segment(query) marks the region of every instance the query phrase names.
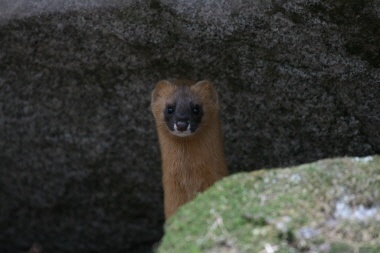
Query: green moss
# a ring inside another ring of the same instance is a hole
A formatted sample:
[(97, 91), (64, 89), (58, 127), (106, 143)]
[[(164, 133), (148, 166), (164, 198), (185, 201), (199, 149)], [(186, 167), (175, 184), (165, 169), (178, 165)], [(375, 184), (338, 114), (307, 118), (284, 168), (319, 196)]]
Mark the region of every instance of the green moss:
[[(357, 160), (350, 158), (325, 160), (292, 168), (236, 174), (217, 183), (206, 192), (201, 194), (193, 201), (182, 207), (166, 225), (166, 233), (157, 252), (240, 252), (259, 252), (269, 247), (275, 248), (279, 252), (299, 252), (326, 247), (331, 252), (345, 252), (377, 249), (380, 245), (380, 222), (369, 222), (378, 216), (370, 216), (368, 221), (351, 221), (336, 215), (337, 210), (337, 203), (344, 203), (347, 213), (358, 209), (361, 204), (368, 210), (375, 210), (379, 216), (380, 210), (377, 206), (380, 202), (380, 157), (375, 157), (371, 160)], [(365, 199), (367, 205), (363, 205), (361, 199)]]

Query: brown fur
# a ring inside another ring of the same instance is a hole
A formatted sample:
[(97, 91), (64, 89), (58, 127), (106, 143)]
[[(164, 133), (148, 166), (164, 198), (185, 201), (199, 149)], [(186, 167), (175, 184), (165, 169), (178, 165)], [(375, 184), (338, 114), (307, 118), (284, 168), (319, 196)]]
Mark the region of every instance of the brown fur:
[[(173, 82), (165, 81), (159, 81), (152, 93), (151, 107), (156, 123), (161, 151), (162, 160), (165, 217), (168, 218), (182, 205), (193, 199), (198, 193), (205, 190), (215, 182), (228, 174), (227, 168), (224, 156), (221, 126), (219, 116), (219, 105), (218, 96), (212, 84), (207, 81), (203, 81), (196, 83), (188, 81), (177, 81)], [(173, 98), (173, 94), (180, 85), (188, 85), (202, 105), (204, 109), (204, 114), (201, 122), (198, 128), (193, 135), (185, 137), (179, 137), (171, 133), (165, 122), (163, 113), (166, 103), (170, 102)]]

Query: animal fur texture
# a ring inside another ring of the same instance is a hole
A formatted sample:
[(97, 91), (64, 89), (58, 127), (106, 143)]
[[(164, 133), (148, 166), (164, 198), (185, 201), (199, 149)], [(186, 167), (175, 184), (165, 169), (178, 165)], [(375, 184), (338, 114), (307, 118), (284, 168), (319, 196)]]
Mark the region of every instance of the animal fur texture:
[(184, 80), (168, 81), (164, 80), (157, 83), (151, 97), (151, 108), (155, 119), (160, 145), (162, 160), (165, 217), (168, 218), (182, 205), (193, 199), (200, 192), (202, 192), (209, 187), (215, 182), (228, 174), (223, 148), (223, 140), (219, 114), (220, 108), (218, 95), (212, 84), (207, 81), (193, 82)]

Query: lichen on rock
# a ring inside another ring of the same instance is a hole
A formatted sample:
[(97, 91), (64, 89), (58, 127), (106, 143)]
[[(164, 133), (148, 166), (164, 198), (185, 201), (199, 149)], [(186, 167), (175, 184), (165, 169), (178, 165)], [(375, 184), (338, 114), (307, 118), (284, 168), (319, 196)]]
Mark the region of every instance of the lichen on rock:
[[(236, 174), (219, 182), (207, 191), (201, 194), (193, 201), (183, 206), (175, 216), (167, 222), (165, 235), (157, 252), (185, 252), (187, 248), (194, 252), (272, 252), (294, 252), (376, 252), (380, 250), (380, 156), (359, 159), (351, 158), (341, 158), (324, 160), (291, 168)], [(295, 175), (297, 175), (297, 180), (293, 181)]]
[[(372, 0), (297, 0), (293, 1), (175, 0), (0, 0), (0, 198), (4, 204), (0, 206), (0, 252), (21, 252), (29, 250), (35, 242), (46, 252), (148, 252), (152, 244), (160, 239), (163, 233), (162, 190), (159, 148), (152, 115), (149, 110), (150, 92), (158, 80), (168, 78), (208, 79), (214, 83), (220, 95), (226, 157), (231, 174), (265, 168), (284, 167), (336, 156), (369, 156), (380, 152), (379, 90), (380, 76), (380, 2)], [(294, 173), (282, 192), (303, 183), (302, 174)], [(247, 211), (245, 217), (259, 224), (270, 222)], [(273, 199), (275, 195), (260, 195), (259, 202), (264, 204)], [(255, 234), (266, 234), (268, 229), (264, 226), (253, 229)], [(269, 185), (282, 179), (264, 177)], [(363, 208), (370, 208), (363, 199)], [(244, 196), (249, 201), (250, 191)], [(282, 235), (291, 238), (292, 233)], [(268, 250), (276, 245), (267, 245)], [(345, 188), (334, 190), (344, 192)]]

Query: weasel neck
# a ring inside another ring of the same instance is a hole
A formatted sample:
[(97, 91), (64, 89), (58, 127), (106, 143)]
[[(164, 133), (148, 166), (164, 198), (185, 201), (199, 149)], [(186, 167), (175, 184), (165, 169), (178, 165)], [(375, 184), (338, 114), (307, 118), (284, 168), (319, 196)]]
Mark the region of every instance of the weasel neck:
[(214, 164), (219, 164), (223, 161), (224, 163), (224, 156), (222, 136), (220, 127), (215, 126), (215, 128), (210, 131), (201, 131), (191, 136), (185, 137), (179, 137), (167, 132), (163, 132), (159, 133), (160, 144), (161, 148), (163, 167), (163, 169), (176, 170), (188, 170), (193, 171), (200, 168), (204, 169), (206, 167), (211, 169)]

